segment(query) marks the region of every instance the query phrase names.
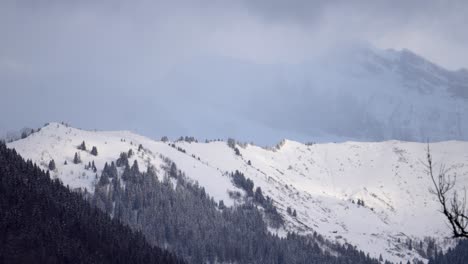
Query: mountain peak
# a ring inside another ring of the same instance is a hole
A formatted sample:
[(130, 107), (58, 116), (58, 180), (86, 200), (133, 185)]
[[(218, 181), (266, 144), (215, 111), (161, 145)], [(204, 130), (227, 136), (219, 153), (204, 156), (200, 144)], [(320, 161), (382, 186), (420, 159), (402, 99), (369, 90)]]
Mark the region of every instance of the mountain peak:
[[(317, 232), (329, 239), (342, 243), (351, 243), (377, 257), (381, 253), (387, 259), (399, 262), (401, 254), (415, 256), (415, 252), (406, 251), (397, 240), (409, 237), (416, 241), (430, 235), (443, 237), (447, 234), (442, 215), (436, 214), (438, 205), (427, 191), (431, 183), (420, 161), (425, 155), (426, 144), (396, 141), (378, 142), (352, 142), (328, 144), (304, 144), (290, 140), (282, 140), (275, 151), (249, 145), (237, 153), (224, 142), (217, 142), (209, 144), (183, 141), (167, 142), (155, 141), (137, 134), (118, 131), (85, 131), (57, 123), (51, 123), (31, 136), (8, 144), (9, 148), (14, 148), (24, 157), (32, 160), (46, 170), (51, 160), (55, 160), (56, 167), (50, 174), (72, 188), (82, 188), (92, 192), (105, 163), (115, 162), (121, 153), (134, 152), (129, 159), (130, 164), (137, 160), (141, 172), (151, 166), (163, 177), (166, 158), (172, 161), (192, 181), (197, 182), (217, 201), (222, 200), (227, 207), (239, 202), (231, 196), (232, 191), (240, 191), (232, 182), (229, 174), (237, 170), (241, 172), (274, 201), (279, 211), (286, 219), (286, 230), (297, 232)], [(447, 166), (456, 166), (458, 175), (468, 175), (466, 160), (468, 146), (466, 142), (443, 142), (430, 145), (434, 156), (444, 157)], [(287, 207), (297, 210), (297, 219), (287, 214)], [(93, 162), (97, 169), (96, 173), (85, 166)], [(355, 201), (364, 200), (366, 206), (356, 206)], [(93, 155), (89, 150), (95, 146), (99, 154)], [(370, 235), (374, 241), (371, 248), (367, 243)], [(77, 147), (84, 141), (87, 148), (83, 150)], [(79, 155), (80, 163), (74, 163), (74, 155)], [(460, 177), (460, 181), (468, 181), (467, 177)], [(368, 220), (363, 226), (362, 217)]]

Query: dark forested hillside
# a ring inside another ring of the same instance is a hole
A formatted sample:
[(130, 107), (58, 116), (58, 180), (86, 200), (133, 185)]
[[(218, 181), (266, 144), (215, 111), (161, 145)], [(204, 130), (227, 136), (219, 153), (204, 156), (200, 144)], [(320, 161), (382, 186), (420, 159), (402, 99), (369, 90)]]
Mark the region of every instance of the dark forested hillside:
[(428, 264), (464, 264), (468, 263), (468, 240), (464, 239), (466, 240), (459, 241), (461, 242), (455, 247), (456, 248), (450, 249), (444, 254), (436, 254), (435, 258), (430, 260)]
[[(198, 185), (189, 181), (172, 161), (167, 160), (166, 174), (160, 176), (150, 167), (145, 173), (141, 173), (136, 162), (131, 166), (120, 158), (117, 162), (105, 166), (96, 188), (94, 196), (89, 199), (95, 205), (133, 228), (142, 232), (151, 243), (167, 247), (191, 263), (265, 263), (272, 264), (291, 263), (338, 263), (371, 264), (380, 262), (370, 258), (350, 245), (336, 245), (326, 241), (319, 236), (302, 236), (290, 234), (283, 238), (270, 233), (264, 218), (272, 205), (261, 198), (253, 199), (253, 192), (235, 207), (227, 207), (221, 202), (216, 202)], [(253, 189), (253, 183), (248, 185), (249, 190)], [(245, 178), (242, 182), (252, 182)], [(258, 190), (257, 197), (262, 193)]]
[(166, 251), (150, 246), (141, 234), (132, 232), (129, 228), (110, 218), (99, 210), (90, 206), (79, 193), (72, 193), (57, 180), (51, 180), (48, 174), (42, 171), (30, 161), (26, 162), (13, 150), (7, 149), (4, 143), (0, 143), (0, 263), (184, 263)]

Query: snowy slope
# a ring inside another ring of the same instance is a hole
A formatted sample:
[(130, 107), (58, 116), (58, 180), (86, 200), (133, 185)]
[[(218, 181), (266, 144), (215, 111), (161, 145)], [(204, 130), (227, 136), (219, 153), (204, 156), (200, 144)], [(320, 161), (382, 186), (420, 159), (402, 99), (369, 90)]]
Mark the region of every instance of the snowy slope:
[[(285, 217), (287, 230), (307, 233), (315, 231), (330, 239), (352, 244), (376, 257), (380, 255), (393, 262), (418, 257), (417, 251), (409, 251), (404, 244), (407, 238), (418, 241), (430, 236), (439, 237), (440, 245), (445, 245), (442, 238), (450, 235), (434, 198), (428, 191), (431, 185), (429, 178), (424, 172), (425, 144), (395, 141), (375, 143), (360, 143), (354, 142), (307, 145), (292, 141), (285, 140), (278, 148), (269, 150), (254, 145), (238, 146), (242, 156), (237, 156), (225, 142), (197, 143), (175, 142), (176, 146), (185, 149), (185, 154), (166, 143), (149, 139), (126, 131), (110, 132), (85, 131), (53, 123), (26, 138), (9, 144), (23, 156), (36, 162), (45, 168), (52, 158), (58, 166), (51, 176), (58, 177), (71, 188), (86, 188), (91, 192), (96, 178), (92, 171), (84, 169), (84, 165), (94, 160), (98, 169), (102, 169), (104, 163), (116, 160), (120, 152), (126, 152), (131, 148), (136, 154), (130, 161), (136, 158), (142, 171), (149, 163), (159, 169), (163, 162), (162, 157), (169, 157), (190, 178), (200, 183), (215, 200), (223, 200), (227, 206), (235, 202), (228, 196), (228, 190), (236, 190), (227, 173), (239, 169), (268, 195), (273, 198), (279, 210)], [(443, 162), (457, 173), (459, 183), (468, 186), (468, 142), (449, 141), (431, 144), (432, 151), (435, 161)], [(72, 161), (75, 152), (79, 152), (83, 163), (75, 165)], [(288, 206), (297, 211), (297, 218), (290, 217), (285, 211)], [(77, 147), (84, 140), (89, 152), (79, 151)], [(97, 158), (89, 153), (92, 146), (96, 146), (99, 152)], [(366, 206), (359, 206), (351, 201), (364, 200)], [(140, 143), (144, 151), (137, 151)]]
[[(324, 54), (316, 58), (295, 64), (264, 65), (239, 61), (229, 58), (199, 58), (176, 65), (157, 85), (165, 89), (151, 96), (152, 105), (167, 105), (169, 97), (184, 107), (170, 107), (170, 111), (157, 115), (157, 120), (169, 116), (191, 135), (203, 138), (215, 138), (226, 135), (263, 144), (272, 144), (283, 137), (299, 139), (303, 141), (319, 141), (324, 137), (328, 141), (336, 141), (344, 138), (359, 141), (403, 140), (423, 142), (427, 141), (468, 140), (468, 72), (447, 70), (409, 51), (382, 50), (357, 46)], [(161, 135), (174, 133), (161, 126)], [(151, 113), (155, 113), (154, 109), (147, 109)], [(223, 91), (236, 91), (227, 94)], [(164, 119), (158, 123), (166, 124)], [(188, 114), (190, 108), (190, 118), (186, 118)]]

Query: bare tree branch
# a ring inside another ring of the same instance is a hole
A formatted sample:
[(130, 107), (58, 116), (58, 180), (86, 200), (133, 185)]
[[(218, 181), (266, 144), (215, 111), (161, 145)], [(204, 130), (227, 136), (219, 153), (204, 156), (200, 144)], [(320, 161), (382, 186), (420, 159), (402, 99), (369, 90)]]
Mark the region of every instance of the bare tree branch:
[(466, 188), (462, 199), (460, 199), (458, 193), (454, 188), (456, 185), (456, 176), (451, 177), (449, 173), (450, 170), (441, 164), (437, 178), (434, 174), (433, 168), (434, 166), (430, 152), (429, 143), (427, 146), (427, 158), (426, 171), (431, 178), (435, 189), (430, 191), (437, 196), (439, 202), (442, 207), (442, 212), (448, 220), (452, 230), (454, 238), (468, 238), (468, 220), (466, 206)]

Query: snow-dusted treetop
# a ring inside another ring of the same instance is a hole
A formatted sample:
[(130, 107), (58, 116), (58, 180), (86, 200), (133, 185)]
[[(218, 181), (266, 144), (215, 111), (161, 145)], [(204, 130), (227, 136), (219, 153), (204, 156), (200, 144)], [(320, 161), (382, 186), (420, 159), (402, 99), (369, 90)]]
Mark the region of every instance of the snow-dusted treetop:
[[(408, 239), (421, 242), (425, 237), (436, 237), (438, 242), (444, 245), (443, 238), (450, 236), (444, 218), (438, 211), (438, 204), (428, 190), (431, 186), (430, 178), (424, 173), (425, 144), (399, 141), (330, 143), (306, 145), (298, 142), (286, 140), (275, 149), (266, 149), (253, 145), (236, 145), (239, 155), (224, 140), (207, 143), (167, 142), (156, 141), (127, 131), (105, 132), (87, 131), (52, 123), (24, 139), (7, 144), (26, 158), (31, 159), (47, 170), (50, 160), (55, 160), (56, 168), (51, 174), (73, 188), (85, 188), (93, 192), (95, 177), (93, 170), (85, 169), (85, 165), (94, 161), (99, 176), (105, 162), (115, 161), (121, 152), (128, 152), (130, 148), (135, 153), (130, 159), (130, 165), (136, 158), (142, 171), (149, 165), (153, 166), (162, 174), (163, 156), (171, 159), (190, 178), (205, 188), (208, 194), (230, 206), (236, 203), (227, 192), (231, 190), (239, 190), (233, 185), (227, 173), (237, 170), (242, 172), (273, 199), (279, 211), (286, 219), (285, 230), (277, 230), (273, 232), (296, 231), (302, 233), (318, 232), (330, 239), (353, 244), (377, 257), (382, 253), (384, 258), (397, 261), (418, 255), (416, 251), (409, 251), (406, 245)], [(433, 158), (453, 168), (453, 173), (457, 173), (460, 186), (467, 185), (468, 173), (468, 142), (448, 141), (432, 144)], [(297, 210), (297, 218), (286, 213), (288, 207)], [(86, 151), (77, 149), (84, 140), (88, 147)], [(73, 164), (75, 152), (80, 156), (81, 163)], [(91, 154), (91, 146), (97, 146), (98, 156)]]

